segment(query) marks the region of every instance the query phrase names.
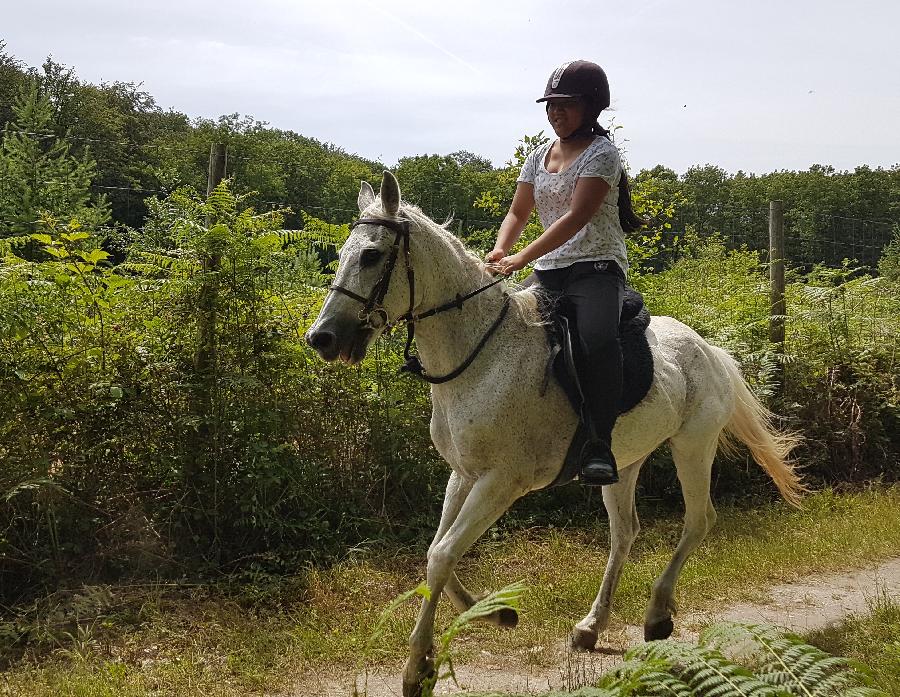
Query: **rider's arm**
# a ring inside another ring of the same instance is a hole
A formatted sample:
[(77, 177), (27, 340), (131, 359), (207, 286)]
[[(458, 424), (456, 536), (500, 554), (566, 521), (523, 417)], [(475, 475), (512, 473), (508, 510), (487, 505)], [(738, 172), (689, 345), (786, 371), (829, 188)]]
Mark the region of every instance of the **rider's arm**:
[(602, 178), (593, 176), (587, 177), (578, 177), (569, 210), (545, 230), (543, 234), (523, 249), (519, 254), (525, 264), (529, 263), (560, 246), (571, 238), (590, 221), (603, 204), (610, 189), (610, 184)]
[[(530, 215), (535, 205), (533, 184), (525, 182), (518, 182), (512, 203), (509, 210), (500, 227), (494, 249), (487, 257), (488, 261), (494, 261), (507, 255), (512, 247), (519, 238), (527, 223)], [(490, 258), (496, 255), (496, 259)]]

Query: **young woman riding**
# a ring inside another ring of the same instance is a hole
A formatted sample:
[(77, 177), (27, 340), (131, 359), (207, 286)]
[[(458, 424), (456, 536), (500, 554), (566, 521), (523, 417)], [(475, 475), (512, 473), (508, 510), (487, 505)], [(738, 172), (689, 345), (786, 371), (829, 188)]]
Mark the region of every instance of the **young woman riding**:
[[(592, 436), (581, 455), (580, 482), (589, 485), (606, 485), (618, 481), (617, 467), (611, 448), (611, 435), (618, 414), (622, 388), (622, 359), (618, 330), (627, 267), (625, 233), (638, 229), (644, 223), (633, 211), (628, 183), (617, 149), (596, 119), (611, 102), (607, 77), (601, 67), (589, 61), (578, 60), (564, 64), (554, 71), (539, 102), (546, 102), (547, 117), (558, 139), (535, 149), (523, 165), (511, 207), (499, 230), (495, 247), (484, 260), (500, 273), (509, 274), (535, 261), (534, 274), (539, 284), (565, 298), (572, 309), (580, 346), (579, 378), (586, 401), (584, 418)], [(545, 232), (516, 254), (509, 255), (535, 207)]]

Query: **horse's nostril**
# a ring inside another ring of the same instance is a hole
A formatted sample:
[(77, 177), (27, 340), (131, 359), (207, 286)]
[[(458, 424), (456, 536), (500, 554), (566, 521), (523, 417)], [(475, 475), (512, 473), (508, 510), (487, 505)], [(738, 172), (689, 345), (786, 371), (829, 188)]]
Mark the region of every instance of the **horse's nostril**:
[(335, 335), (331, 332), (325, 331), (319, 331), (307, 334), (307, 341), (312, 348), (319, 350), (325, 350), (333, 346), (336, 339)]

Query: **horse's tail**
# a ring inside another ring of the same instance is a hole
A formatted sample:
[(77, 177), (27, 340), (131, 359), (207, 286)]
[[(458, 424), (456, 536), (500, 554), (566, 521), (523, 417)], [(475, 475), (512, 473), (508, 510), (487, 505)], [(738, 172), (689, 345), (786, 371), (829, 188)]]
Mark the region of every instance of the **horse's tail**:
[(780, 431), (773, 423), (774, 415), (755, 396), (744, 379), (736, 362), (726, 351), (719, 349), (735, 390), (735, 409), (719, 438), (720, 444), (726, 452), (735, 450), (735, 439), (743, 442), (750, 450), (757, 463), (769, 474), (785, 500), (792, 505), (799, 508), (802, 495), (807, 491), (798, 473), (796, 465), (788, 460), (789, 453), (803, 440), (796, 432)]

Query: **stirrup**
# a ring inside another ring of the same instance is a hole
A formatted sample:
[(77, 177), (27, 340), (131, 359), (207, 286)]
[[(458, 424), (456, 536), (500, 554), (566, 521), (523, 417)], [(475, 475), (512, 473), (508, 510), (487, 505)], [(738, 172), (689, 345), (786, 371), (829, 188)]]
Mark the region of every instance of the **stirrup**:
[(590, 442), (585, 445), (582, 455), (580, 464), (579, 483), (588, 486), (602, 486), (616, 483), (619, 479), (615, 459), (609, 446), (601, 442)]

